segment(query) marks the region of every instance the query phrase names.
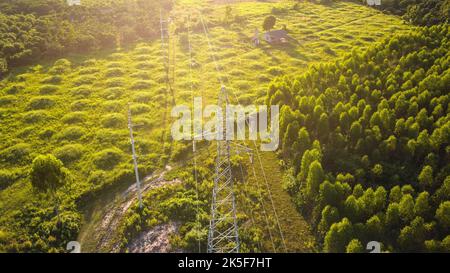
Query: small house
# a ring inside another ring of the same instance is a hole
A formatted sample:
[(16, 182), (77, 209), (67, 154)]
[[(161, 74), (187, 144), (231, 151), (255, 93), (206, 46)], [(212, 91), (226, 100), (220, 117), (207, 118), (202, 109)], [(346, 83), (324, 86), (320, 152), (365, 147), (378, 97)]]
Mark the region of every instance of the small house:
[(81, 5), (81, 0), (67, 0), (67, 4), (70, 6)]
[(381, 0), (366, 0), (368, 6), (380, 6), (381, 4)]
[(289, 37), (286, 30), (272, 30), (274, 31), (269, 31), (264, 34), (264, 38), (267, 42), (271, 44), (282, 43), (287, 43), (289, 38)]

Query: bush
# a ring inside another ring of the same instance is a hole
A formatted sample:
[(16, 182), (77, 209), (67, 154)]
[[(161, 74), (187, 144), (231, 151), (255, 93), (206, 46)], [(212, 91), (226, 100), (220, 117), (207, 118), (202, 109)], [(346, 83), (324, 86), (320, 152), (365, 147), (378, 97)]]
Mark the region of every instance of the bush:
[(124, 93), (124, 89), (120, 87), (113, 87), (108, 89), (102, 93), (102, 97), (107, 98), (105, 99), (111, 100), (112, 98), (112, 100), (120, 98)]
[(106, 82), (106, 86), (109, 87), (122, 87), (126, 84), (125, 83), (121, 78), (111, 78), (113, 79), (108, 79)]
[(75, 101), (71, 104), (71, 110), (76, 111), (87, 110), (85, 109), (90, 108), (91, 104), (91, 101), (83, 99)]
[(102, 126), (109, 128), (125, 128), (126, 122), (124, 115), (113, 113), (115, 114), (109, 114), (104, 117), (101, 121)]
[(20, 143), (5, 149), (0, 152), (0, 160), (7, 163), (15, 164), (23, 162), (27, 160), (31, 152), (31, 146), (28, 144), (22, 143)]
[(61, 140), (77, 140), (79, 139), (86, 134), (86, 130), (84, 128), (77, 126), (72, 126), (62, 130), (58, 135), (57, 138)]
[(147, 92), (139, 92), (133, 95), (133, 100), (134, 102), (143, 103), (148, 103), (152, 101), (153, 100), (153, 96)]
[(106, 149), (97, 153), (93, 155), (93, 162), (95, 166), (101, 169), (108, 170), (112, 169), (121, 161), (124, 156), (121, 150), (120, 150), (116, 148), (112, 148), (110, 149)]
[(50, 116), (49, 115), (47, 111), (41, 110), (37, 110), (35, 111), (31, 111), (24, 113), (23, 118), (24, 122), (27, 123), (32, 124), (48, 120)]
[(79, 98), (86, 98), (90, 96), (92, 92), (91, 88), (87, 86), (80, 86), (76, 88), (71, 90), (71, 93), (74, 97)]
[(144, 89), (148, 89), (152, 87), (152, 83), (150, 81), (140, 80), (135, 82), (134, 82), (131, 87), (131, 89), (136, 90)]
[(74, 162), (80, 159), (83, 155), (85, 150), (83, 146), (79, 144), (69, 144), (62, 147), (56, 149), (54, 153), (57, 158), (62, 161), (66, 165)]
[(279, 67), (271, 67), (267, 69), (267, 72), (272, 75), (275, 76), (281, 75), (283, 72), (283, 70)]
[(155, 67), (155, 64), (151, 63), (153, 62), (146, 61), (142, 61), (144, 62), (140, 62), (135, 65), (135, 67), (142, 70), (151, 69)]
[(87, 118), (87, 115), (83, 112), (73, 112), (63, 116), (62, 121), (67, 124), (72, 124), (85, 122)]
[(81, 216), (79, 213), (71, 211), (64, 211), (56, 217), (55, 217), (57, 221), (55, 225), (55, 230), (58, 238), (65, 246), (66, 242), (67, 242), (76, 240), (80, 230), (81, 226)]
[(30, 100), (29, 104), (28, 105), (28, 109), (32, 109), (36, 110), (41, 109), (47, 109), (53, 107), (56, 103), (52, 97), (43, 96), (41, 97), (36, 97)]
[(5, 107), (10, 106), (16, 101), (16, 97), (12, 95), (8, 95), (0, 97), (0, 107)]
[(5, 89), (5, 93), (7, 94), (11, 94), (12, 95), (16, 94), (20, 91), (24, 89), (24, 87), (20, 85), (15, 85), (17, 84), (10, 86)]
[(150, 113), (152, 109), (148, 105), (144, 104), (134, 104), (130, 107), (132, 114), (134, 114), (135, 115), (145, 113)]
[(80, 76), (73, 81), (74, 86), (78, 86), (92, 84), (98, 79), (94, 76), (90, 75), (84, 75)]
[(15, 182), (20, 178), (20, 173), (16, 171), (13, 171), (4, 169), (0, 169), (0, 190), (2, 190), (13, 184)]
[(30, 175), (31, 182), (33, 187), (39, 191), (46, 192), (54, 192), (65, 183), (66, 178), (67, 174), (62, 162), (52, 155), (48, 154), (49, 155), (39, 155), (33, 160)]
[(107, 101), (103, 103), (102, 104), (102, 108), (107, 112), (112, 112), (116, 113), (122, 111), (120, 110), (125, 109), (122, 105), (120, 101), (118, 100), (114, 100), (110, 101)]
[(105, 74), (106, 77), (118, 77), (124, 75), (125, 73), (122, 69), (118, 68), (111, 68), (107, 70)]
[(101, 71), (99, 70), (101, 69), (94, 67), (87, 67), (89, 68), (84, 68), (79, 70), (78, 73), (78, 75), (90, 75), (94, 74)]
[(55, 93), (59, 89), (58, 86), (52, 85), (46, 85), (42, 86), (39, 90), (39, 93), (42, 95), (46, 95)]
[(42, 80), (41, 79), (41, 83), (46, 84), (58, 84), (62, 82), (62, 77), (58, 75), (55, 75), (47, 77)]

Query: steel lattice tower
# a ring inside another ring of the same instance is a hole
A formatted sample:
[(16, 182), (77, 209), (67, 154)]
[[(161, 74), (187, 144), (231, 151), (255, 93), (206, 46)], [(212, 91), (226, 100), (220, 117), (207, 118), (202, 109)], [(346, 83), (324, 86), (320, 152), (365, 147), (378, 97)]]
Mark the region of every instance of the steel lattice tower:
[[(208, 253), (222, 253), (239, 252), (240, 245), (239, 240), (236, 213), (235, 197), (230, 159), (230, 141), (226, 139), (226, 123), (225, 118), (222, 118), (222, 122), (223, 136), (222, 140), (217, 140), (217, 156), (216, 160), (214, 184), (212, 197), (210, 226), (208, 236), (208, 244), (207, 249)], [(218, 105), (225, 111), (228, 100), (227, 92), (226, 88), (222, 86), (219, 96)]]

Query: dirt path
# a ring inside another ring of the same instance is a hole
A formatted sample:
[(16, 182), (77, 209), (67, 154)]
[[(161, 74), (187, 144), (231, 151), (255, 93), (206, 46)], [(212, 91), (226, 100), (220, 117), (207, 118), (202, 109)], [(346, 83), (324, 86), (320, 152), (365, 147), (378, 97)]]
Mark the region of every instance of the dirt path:
[(169, 241), (170, 235), (176, 232), (179, 227), (179, 223), (172, 222), (168, 223), (159, 225), (148, 231), (142, 233), (129, 244), (127, 248), (130, 253), (159, 253), (180, 252), (178, 251), (174, 251), (171, 246)]
[[(100, 202), (94, 210), (93, 214), (85, 225), (85, 229), (81, 231), (79, 240), (82, 245), (82, 250), (89, 252), (120, 252), (120, 243), (117, 239), (117, 231), (120, 221), (133, 203), (137, 201), (137, 185), (133, 184), (113, 199), (105, 202)], [(142, 192), (144, 193), (154, 188), (181, 183), (178, 179), (168, 181), (164, 179), (165, 172), (145, 177), (142, 183)], [(157, 236), (159, 241), (168, 242), (168, 234), (176, 229), (176, 224), (164, 229), (160, 227), (159, 230), (166, 230), (160, 234), (156, 234), (158, 229), (148, 236), (153, 237)], [(162, 249), (166, 248), (165, 243), (153, 245), (149, 240), (145, 240), (143, 248), (150, 252), (158, 252), (158, 249)]]

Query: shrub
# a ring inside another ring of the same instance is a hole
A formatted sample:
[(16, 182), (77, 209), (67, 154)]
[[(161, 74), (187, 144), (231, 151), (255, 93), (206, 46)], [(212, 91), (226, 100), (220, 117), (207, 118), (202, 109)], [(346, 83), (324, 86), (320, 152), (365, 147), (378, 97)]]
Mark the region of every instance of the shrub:
[(122, 137), (122, 136), (118, 130), (106, 129), (98, 129), (96, 133), (96, 141), (103, 144), (108, 144), (115, 145)]
[(10, 86), (6, 88), (5, 87), (5, 92), (6, 94), (10, 94), (12, 95), (16, 94), (20, 91), (24, 89), (24, 87), (20, 85), (15, 84), (11, 86)]
[(151, 107), (145, 104), (134, 104), (130, 107), (132, 114), (138, 114), (147, 113), (151, 112)]
[(136, 72), (130, 75), (132, 78), (136, 78), (144, 80), (149, 80), (151, 78), (151, 74), (145, 71), (138, 71), (140, 72)]
[(122, 63), (118, 62), (113, 62), (109, 63), (105, 66), (108, 68), (118, 68), (122, 67)]
[(69, 144), (62, 147), (56, 149), (54, 153), (56, 157), (60, 160), (65, 164), (68, 164), (76, 161), (80, 159), (82, 156), (84, 152), (84, 148), (82, 145), (78, 144)]
[(73, 81), (73, 85), (76, 86), (78, 86), (90, 84), (94, 83), (96, 81), (96, 77), (91, 75), (81, 75)]
[(120, 78), (113, 78), (106, 81), (106, 86), (109, 87), (120, 87), (124, 86), (125, 82)]
[(57, 87), (59, 86), (51, 85), (46, 85), (42, 86), (39, 90), (39, 93), (42, 95), (46, 95), (55, 93), (59, 88)]
[(58, 135), (58, 139), (63, 140), (75, 140), (79, 139), (86, 134), (86, 130), (84, 128), (77, 126), (72, 126), (62, 130)]
[(123, 70), (119, 68), (111, 68), (107, 70), (105, 74), (106, 77), (117, 77), (121, 76), (125, 74)]
[(124, 116), (120, 114), (115, 113), (113, 114), (109, 114), (104, 117), (101, 122), (102, 126), (110, 128), (118, 128), (125, 127), (125, 125), (126, 121)]
[(144, 46), (142, 47), (136, 48), (135, 51), (136, 54), (148, 54), (152, 53), (152, 51), (151, 47)]
[(1, 151), (0, 152), (0, 159), (5, 162), (12, 163), (19, 163), (24, 161), (28, 159), (28, 157), (31, 152), (31, 146), (28, 144), (24, 143), (20, 143), (15, 145), (14, 145)]
[(32, 109), (36, 110), (41, 109), (47, 109), (53, 107), (56, 103), (52, 97), (43, 96), (41, 97), (36, 97), (30, 100), (29, 104), (28, 105), (28, 109)]
[(63, 243), (71, 241), (76, 240), (80, 230), (81, 226), (81, 217), (79, 213), (72, 211), (64, 211), (54, 218), (56, 218), (55, 230), (57, 234), (58, 239)]
[(122, 151), (116, 148), (109, 148), (111, 149), (106, 149), (97, 153), (93, 155), (93, 162), (95, 166), (101, 169), (108, 170), (109, 170), (115, 167), (122, 159), (124, 157)]
[(100, 185), (105, 183), (108, 179), (107, 173), (105, 171), (97, 170), (93, 172), (92, 172), (89, 177), (88, 180), (89, 183), (95, 185)]
[(83, 112), (73, 112), (63, 116), (62, 121), (67, 124), (71, 124), (80, 123), (84, 122), (87, 118), (87, 115)]
[(100, 70), (100, 69), (93, 67), (91, 68), (84, 68), (79, 70), (78, 73), (80, 75), (90, 75), (94, 74), (101, 71)]
[(148, 103), (152, 101), (153, 100), (153, 96), (147, 92), (140, 92), (133, 95), (133, 101), (141, 103)]
[(137, 117), (132, 119), (134, 124), (139, 124), (139, 128), (150, 129), (153, 125), (154, 124), (153, 121), (147, 118), (141, 117)]
[(103, 92), (102, 97), (106, 98), (107, 99), (115, 99), (119, 98), (123, 95), (124, 91), (124, 89), (120, 87), (112, 87), (114, 88), (110, 88)]
[(0, 169), (0, 190), (2, 190), (6, 188), (11, 185), (20, 178), (20, 173), (16, 171), (13, 171), (4, 169)]
[(30, 175), (31, 182), (33, 187), (39, 191), (45, 192), (49, 191), (51, 192), (55, 192), (57, 188), (61, 187), (65, 182), (67, 174), (62, 162), (52, 155), (48, 154), (49, 155), (39, 155), (33, 160)]
[(148, 61), (142, 61), (144, 62), (140, 62), (135, 65), (136, 68), (144, 70), (149, 69), (151, 69), (155, 67), (156, 66), (152, 63)]
[(37, 110), (33, 111), (27, 112), (23, 115), (23, 119), (25, 123), (27, 123), (31, 124), (41, 122), (47, 120), (49, 117), (48, 112), (44, 110)]
[(91, 106), (91, 102), (90, 101), (85, 99), (81, 99), (81, 100), (74, 101), (71, 105), (71, 110), (75, 111), (79, 111), (84, 110), (90, 107)]
[(116, 100), (111, 100), (113, 101), (107, 101), (102, 104), (102, 107), (105, 111), (110, 112), (118, 112), (122, 109), (124, 109), (120, 101)]
[(56, 134), (56, 131), (52, 129), (46, 128), (39, 132), (39, 137), (44, 140), (48, 140), (49, 139), (54, 135)]
[(8, 106), (12, 104), (16, 101), (16, 97), (12, 95), (8, 95), (0, 97), (0, 107), (4, 107)]
[(41, 83), (46, 84), (58, 84), (62, 82), (62, 76), (56, 75), (51, 76), (47, 77), (42, 80), (41, 79)]
[(86, 98), (90, 96), (92, 92), (91, 88), (87, 86), (80, 86), (76, 88), (71, 90), (71, 94), (75, 97), (77, 97)]
[(268, 68), (267, 72), (272, 75), (275, 76), (277, 76), (283, 74), (283, 70), (279, 67), (271, 67), (269, 68)]
[(152, 55), (138, 55), (134, 57), (133, 56), (133, 60), (139, 62), (145, 61), (149, 60), (153, 58)]
[(149, 81), (144, 80), (140, 80), (135, 82), (134, 82), (131, 87), (131, 89), (138, 90), (143, 89), (147, 89), (152, 87), (152, 83)]

